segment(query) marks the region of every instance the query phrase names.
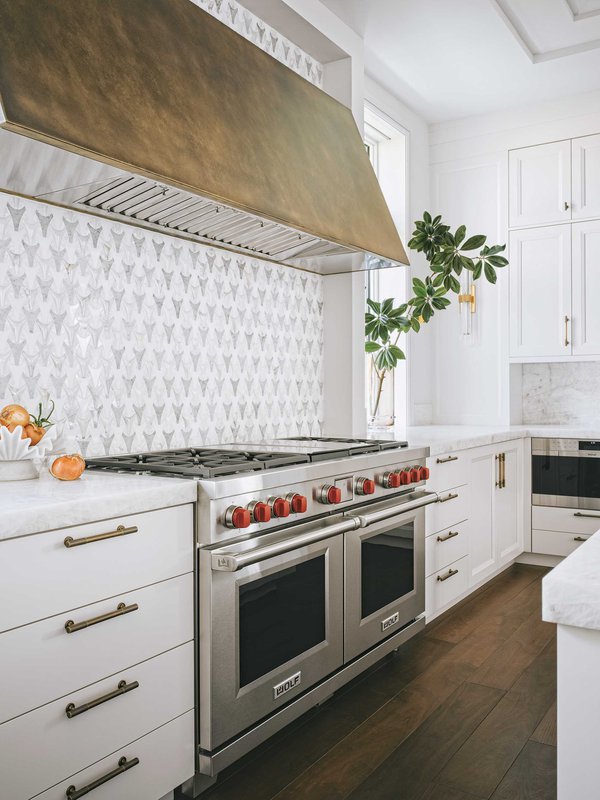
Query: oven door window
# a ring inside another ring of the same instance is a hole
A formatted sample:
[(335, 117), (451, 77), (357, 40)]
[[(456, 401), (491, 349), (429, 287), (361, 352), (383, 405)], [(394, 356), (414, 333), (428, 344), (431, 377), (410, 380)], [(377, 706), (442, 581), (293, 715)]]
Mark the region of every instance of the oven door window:
[(369, 538), (364, 538), (361, 543), (361, 615), (364, 619), (415, 590), (415, 574), (414, 520)]
[(321, 555), (280, 570), (269, 575), (241, 585), (239, 589), (239, 652), (240, 688), (252, 682), (309, 650), (326, 639), (326, 573), (325, 556)]

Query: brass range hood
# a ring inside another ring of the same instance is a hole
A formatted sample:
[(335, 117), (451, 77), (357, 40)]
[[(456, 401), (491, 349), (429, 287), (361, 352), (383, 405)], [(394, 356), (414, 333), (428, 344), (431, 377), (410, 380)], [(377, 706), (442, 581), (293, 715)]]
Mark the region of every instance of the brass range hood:
[(409, 263), (350, 111), (188, 0), (0, 0), (0, 189), (88, 211), (324, 274)]

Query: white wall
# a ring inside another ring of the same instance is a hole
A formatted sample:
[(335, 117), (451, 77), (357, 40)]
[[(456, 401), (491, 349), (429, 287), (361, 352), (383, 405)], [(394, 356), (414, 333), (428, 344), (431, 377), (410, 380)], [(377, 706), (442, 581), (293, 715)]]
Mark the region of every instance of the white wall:
[[(506, 242), (508, 237), (508, 150), (515, 148), (600, 132), (600, 91), (525, 108), (432, 125), (430, 129), (431, 211), (444, 213), (453, 227), (464, 222), (471, 233), (485, 233), (492, 244)], [(433, 421), (437, 423), (496, 424), (521, 421), (521, 379), (530, 386), (533, 378), (528, 372), (532, 366), (508, 365), (508, 269), (495, 288), (480, 281), (474, 337), (461, 336), (458, 313), (453, 307), (432, 322), (435, 333), (434, 367), (435, 393)], [(572, 365), (565, 365), (565, 380), (575, 381)], [(600, 392), (600, 379), (594, 391)]]

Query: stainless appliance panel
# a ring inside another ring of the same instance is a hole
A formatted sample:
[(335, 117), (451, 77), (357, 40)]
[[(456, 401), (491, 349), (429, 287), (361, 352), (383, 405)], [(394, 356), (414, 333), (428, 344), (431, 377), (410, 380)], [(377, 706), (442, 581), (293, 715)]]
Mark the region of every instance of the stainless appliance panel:
[[(200, 590), (199, 605), (200, 627), (200, 748), (210, 752), (274, 712), (342, 666), (343, 658), (343, 539), (339, 534), (249, 565), (233, 572), (212, 570), (213, 550), (200, 550)], [(267, 604), (262, 605), (264, 613), (272, 615), (272, 630), (263, 629), (255, 642), (247, 641), (253, 625), (244, 628), (246, 592), (254, 592), (257, 597), (250, 600), (258, 605), (252, 619), (260, 619), (260, 591), (270, 594)], [(321, 592), (322, 620), (320, 608), (308, 608)], [(268, 666), (271, 657), (274, 666), (263, 674), (260, 668), (263, 661)], [(308, 615), (310, 630), (297, 631)], [(278, 583), (289, 579), (292, 585), (279, 591)], [(284, 657), (286, 652), (291, 656), (282, 663), (277, 663), (277, 652)], [(315, 577), (317, 560), (322, 566), (322, 577)], [(299, 572), (312, 569), (310, 580)], [(301, 617), (296, 601), (304, 605)], [(310, 645), (306, 650), (301, 646), (307, 641)], [(265, 656), (270, 647), (275, 653)], [(269, 641), (269, 634), (278, 640)], [(290, 598), (290, 592), (298, 596)]]
[(532, 505), (549, 506), (595, 510), (600, 509), (600, 441), (572, 439), (548, 439), (534, 438), (532, 442)]
[(397, 515), (345, 534), (345, 572), (344, 661), (348, 662), (397, 631), (423, 613), (425, 609), (425, 516), (423, 507), (402, 513), (400, 505)]

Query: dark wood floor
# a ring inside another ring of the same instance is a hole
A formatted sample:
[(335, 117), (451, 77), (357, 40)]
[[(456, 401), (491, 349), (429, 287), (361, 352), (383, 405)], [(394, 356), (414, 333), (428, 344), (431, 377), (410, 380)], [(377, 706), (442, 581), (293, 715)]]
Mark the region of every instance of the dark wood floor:
[(541, 622), (541, 580), (544, 570), (516, 564), (474, 597), (434, 622), (390, 658), (222, 774), (218, 783), (205, 794), (207, 800), (455, 800), (554, 800), (556, 796), (556, 675), (555, 626)]

